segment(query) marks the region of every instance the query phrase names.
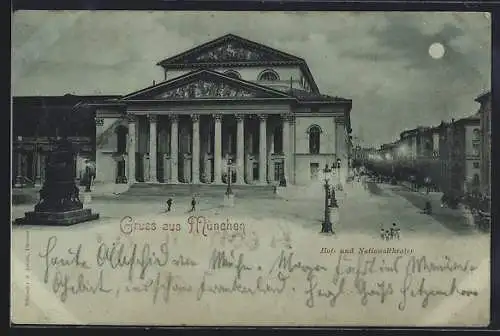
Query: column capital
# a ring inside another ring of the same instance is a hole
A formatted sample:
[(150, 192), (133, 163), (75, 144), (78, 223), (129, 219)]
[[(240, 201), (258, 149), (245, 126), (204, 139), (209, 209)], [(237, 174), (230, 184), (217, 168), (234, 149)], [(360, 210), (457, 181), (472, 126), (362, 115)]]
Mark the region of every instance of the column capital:
[(158, 119), (158, 115), (156, 114), (148, 114), (148, 116), (147, 116), (150, 123), (156, 123)]
[(237, 122), (240, 122), (244, 120), (245, 119), (245, 115), (241, 114), (235, 114), (235, 119), (236, 117)]
[(199, 116), (200, 118), (199, 114), (191, 114), (190, 116), (193, 122), (195, 122), (199, 121)]
[(179, 116), (175, 114), (169, 114), (168, 117), (172, 122), (178, 122), (179, 118)]
[(280, 116), (283, 122), (284, 121), (290, 121), (290, 120), (292, 116), (292, 115), (288, 113), (284, 113), (280, 115)]
[(104, 124), (104, 118), (100, 117), (96, 117), (94, 118), (96, 126), (103, 126)]
[(137, 116), (131, 114), (128, 114), (127, 113), (126, 118), (129, 123), (133, 123), (136, 122), (137, 118)]
[(218, 121), (222, 120), (222, 114), (212, 114), (212, 117), (215, 118), (213, 119)]
[(258, 114), (257, 116), (260, 121), (266, 121), (268, 119), (268, 115), (266, 114)]
[(345, 118), (342, 116), (337, 116), (333, 118), (335, 119), (334, 120), (336, 124), (340, 124), (341, 125), (345, 124)]

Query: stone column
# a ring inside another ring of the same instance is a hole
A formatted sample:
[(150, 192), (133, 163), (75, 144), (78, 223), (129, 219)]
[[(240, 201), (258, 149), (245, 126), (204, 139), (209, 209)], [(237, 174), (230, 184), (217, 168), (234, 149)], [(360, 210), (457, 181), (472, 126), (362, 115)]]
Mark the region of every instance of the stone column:
[(289, 170), (288, 172), (289, 176), (288, 176), (290, 180), (286, 182), (290, 184), (295, 184), (296, 175), (295, 174), (295, 156), (296, 150), (295, 145), (296, 147), (295, 140), (296, 135), (295, 120), (295, 116), (290, 116), (289, 121), (290, 128), (289, 141), (290, 141), (289, 146), (289, 160), (288, 164)]
[(221, 184), (222, 180), (221, 176), (222, 170), (222, 125), (221, 121), (222, 117), (221, 115), (213, 115), (215, 126), (214, 153), (213, 151), (214, 159), (214, 179), (213, 184)]
[(237, 149), (236, 172), (237, 177), (235, 182), (238, 184), (245, 184), (244, 177), (244, 169), (245, 165), (244, 154), (244, 115), (236, 115), (237, 125)]
[(128, 174), (127, 179), (128, 177), (128, 183), (131, 184), (136, 182), (136, 175), (135, 177), (136, 169), (136, 117), (133, 115), (127, 115), (128, 125)]
[(267, 146), (266, 125), (267, 115), (260, 115), (259, 118), (260, 122), (259, 139), (259, 184), (267, 184)]
[(18, 187), (22, 186), (23, 182), (22, 177), (22, 154), (20, 150), (18, 150), (16, 154), (16, 173), (15, 186)]
[(151, 113), (148, 117), (150, 123), (149, 140), (149, 182), (157, 182), (157, 115)]
[[(74, 175), (74, 179), (77, 180), (78, 178), (78, 162), (80, 157), (80, 153), (78, 151), (75, 156), (73, 158)], [(35, 171), (35, 161), (34, 159), (33, 167), (33, 171)]]
[(37, 184), (41, 184), (42, 183), (41, 179), (42, 173), (41, 175), (42, 167), (42, 163), (41, 156), (42, 156), (39, 149), (37, 149), (36, 154), (36, 174), (35, 181)]
[[(274, 153), (274, 128), (272, 127), (270, 129), (270, 134), (268, 134), (269, 142), (269, 149), (267, 155), (267, 177), (268, 183), (270, 183), (274, 182), (274, 171), (275, 171), (273, 155)], [(272, 124), (271, 122), (271, 126), (274, 126)]]
[[(37, 157), (37, 152), (36, 145), (35, 145), (32, 152), (32, 158), (31, 167), (33, 183), (36, 183), (37, 169), (37, 160), (36, 155)], [(75, 176), (76, 178), (76, 173)]]
[(199, 184), (200, 182), (199, 176), (200, 166), (200, 138), (199, 119), (199, 115), (193, 114), (191, 116), (193, 124), (192, 125), (193, 138), (192, 143), (192, 175), (191, 182), (194, 184)]
[(170, 134), (171, 138), (170, 145), (170, 161), (171, 167), (170, 172), (171, 174), (169, 183), (178, 183), (178, 150), (179, 152), (178, 145), (178, 115), (170, 115), (171, 126), (171, 130)]
[(47, 157), (45, 153), (40, 153), (40, 163), (41, 161), (40, 170), (40, 182), (43, 186), (44, 180), (45, 182), (46, 162), (46, 157)]
[(283, 165), (283, 170), (286, 182), (289, 183), (289, 173), (288, 168), (289, 170), (289, 164), (288, 160), (290, 159), (290, 124), (289, 122), (290, 116), (286, 114), (282, 116), (282, 124), (283, 130), (282, 134), (283, 146), (283, 152), (284, 156)]

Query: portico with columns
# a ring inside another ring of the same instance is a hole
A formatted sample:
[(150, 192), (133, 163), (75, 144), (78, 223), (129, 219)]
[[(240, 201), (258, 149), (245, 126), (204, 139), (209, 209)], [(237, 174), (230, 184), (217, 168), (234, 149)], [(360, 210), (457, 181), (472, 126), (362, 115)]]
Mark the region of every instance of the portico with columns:
[(277, 114), (257, 114), (247, 113), (233, 114), (215, 113), (165, 114), (160, 112), (152, 114), (127, 114), (128, 129), (127, 138), (127, 178), (130, 183), (140, 182), (161, 183), (203, 183), (218, 184), (227, 183), (227, 171), (226, 166), (229, 159), (234, 163), (233, 184), (266, 184), (291, 175), (287, 163), (292, 156), (290, 152), (290, 136), (282, 136), (289, 133), (290, 116)]
[[(96, 182), (191, 184), (225, 184), (230, 177), (236, 185), (254, 185), (277, 184), (283, 179), (289, 184), (303, 184), (313, 179), (315, 168), (345, 156), (346, 147), (338, 143), (347, 140), (349, 131), (351, 100), (320, 94), (304, 60), (232, 35), (227, 35), (207, 44), (159, 63), (165, 70), (173, 73), (172, 78), (139, 91), (94, 105), (96, 116)], [(257, 78), (243, 78), (242, 74), (260, 68), (265, 68), (257, 74)], [(319, 135), (308, 132), (311, 125), (320, 125)], [(280, 75), (287, 72), (293, 74), (289, 81), (279, 80)], [(232, 176), (227, 176), (227, 163), (232, 162)], [(280, 66), (286, 70), (280, 73)]]

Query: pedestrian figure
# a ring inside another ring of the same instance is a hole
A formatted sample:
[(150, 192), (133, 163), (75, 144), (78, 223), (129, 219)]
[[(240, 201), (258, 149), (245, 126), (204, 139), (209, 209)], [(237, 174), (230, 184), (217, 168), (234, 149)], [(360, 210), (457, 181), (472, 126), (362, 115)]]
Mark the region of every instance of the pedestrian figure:
[(170, 212), (171, 211), (171, 207), (173, 202), (172, 198), (169, 198), (166, 203), (167, 204), (167, 208), (166, 212)]
[(190, 211), (192, 212), (196, 210), (196, 200), (194, 196), (192, 198), (191, 205), (191, 209)]
[(380, 230), (380, 236), (382, 240), (385, 240), (386, 239), (385, 232), (385, 231), (382, 227)]
[(92, 179), (93, 178), (92, 169), (90, 162), (90, 160), (86, 160), (85, 173), (85, 183), (86, 187), (85, 192), (89, 192), (91, 191)]
[(430, 177), (426, 176), (428, 177), (425, 177), (424, 181), (426, 188), (426, 193), (429, 194), (431, 185), (431, 181)]
[(416, 188), (416, 177), (413, 175), (410, 176), (411, 189), (413, 192)]
[(338, 202), (337, 204), (335, 189), (332, 187), (328, 197), (329, 197), (330, 201), (330, 207), (338, 208)]
[(426, 214), (430, 215), (432, 212), (432, 206), (430, 201), (428, 199), (425, 204), (424, 210), (425, 214)]
[(391, 238), (394, 239), (398, 239), (399, 241), (400, 237), (400, 229), (396, 227), (396, 223), (393, 223), (393, 227), (391, 229)]
[(441, 208), (445, 208), (443, 207), (447, 206), (447, 199), (448, 199), (446, 195), (444, 193), (441, 198)]

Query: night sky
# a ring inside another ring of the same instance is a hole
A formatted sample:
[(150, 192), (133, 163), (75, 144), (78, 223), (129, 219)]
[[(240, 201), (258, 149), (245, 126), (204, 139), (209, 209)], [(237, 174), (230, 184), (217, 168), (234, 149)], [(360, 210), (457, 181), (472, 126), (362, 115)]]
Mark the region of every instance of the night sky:
[[(401, 131), (421, 125), (437, 125), (442, 120), (456, 119), (476, 113), (479, 107), (473, 99), (490, 88), (491, 58), (491, 19), (486, 13), (346, 13), (310, 12), (306, 13), (212, 12), (31, 12), (16, 12), (13, 18), (13, 96), (81, 94), (126, 94), (163, 80), (163, 74), (156, 62), (228, 33), (232, 33), (298, 56), (306, 60), (322, 93), (352, 99), (353, 105), (351, 116), (354, 135), (359, 137), (364, 145), (377, 145), (395, 140)], [(428, 47), (437, 42), (444, 48), (444, 56), (438, 52), (430, 53)]]

